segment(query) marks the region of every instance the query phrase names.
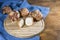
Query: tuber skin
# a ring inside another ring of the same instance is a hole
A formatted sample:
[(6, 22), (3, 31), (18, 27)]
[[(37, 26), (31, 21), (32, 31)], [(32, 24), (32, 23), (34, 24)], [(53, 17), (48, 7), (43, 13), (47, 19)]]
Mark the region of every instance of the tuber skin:
[(18, 12), (14, 11), (12, 11), (14, 12), (9, 14), (9, 18), (13, 21), (16, 21), (20, 20), (20, 14)]
[[(8, 16), (11, 20), (12, 22), (17, 21), (18, 21), (19, 26), (21, 27), (25, 25), (28, 26), (29, 26), (33, 25), (35, 21), (38, 21), (42, 19), (43, 17), (40, 11), (39, 10), (35, 10), (31, 12), (28, 12), (30, 11), (26, 8), (21, 8), (23, 9), (19, 10), (19, 12), (11, 9), (9, 6), (6, 6), (2, 9), (4, 14), (6, 14), (4, 13), (8, 14)], [(22, 19), (21, 20), (21, 18), (22, 18)], [(20, 23), (21, 24), (19, 24), (19, 23)]]
[(27, 17), (29, 13), (29, 10), (26, 8), (22, 8), (20, 11), (22, 17)]
[(38, 21), (42, 19), (42, 16), (40, 11), (38, 10), (34, 10), (36, 11), (32, 11), (31, 14), (31, 15), (34, 19), (34, 20)]
[(11, 20), (12, 21), (16, 21), (20, 19), (20, 15), (19, 12), (12, 10), (9, 6), (5, 6), (2, 10), (3, 10), (3, 14), (6, 14), (4, 13), (8, 14), (8, 16)]
[(34, 23), (33, 17), (31, 16), (31, 12), (28, 13), (30, 14), (26, 17), (25, 21), (25, 25), (28, 26), (32, 26)]
[(6, 13), (9, 14), (12, 10), (9, 6), (5, 6), (5, 8), (4, 6), (2, 10), (4, 15)]

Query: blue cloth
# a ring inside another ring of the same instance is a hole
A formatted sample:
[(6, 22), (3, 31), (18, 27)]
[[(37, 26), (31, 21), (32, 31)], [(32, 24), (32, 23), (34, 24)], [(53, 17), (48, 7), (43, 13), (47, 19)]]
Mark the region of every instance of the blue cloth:
[(5, 40), (3, 36), (2, 35), (1, 33), (0, 35), (0, 40)]
[[(38, 9), (39, 9), (43, 15), (44, 19), (46, 17), (49, 11), (49, 8), (47, 7), (39, 6), (31, 5), (26, 1), (28, 0), (0, 0), (0, 2), (2, 2), (0, 5), (0, 9), (2, 9), (4, 6), (8, 5), (12, 8), (14, 9), (12, 10), (18, 10), (22, 8), (28, 8), (30, 10), (28, 11), (32, 11)], [(29, 38), (17, 38), (7, 33), (5, 29), (4, 28), (4, 24), (3, 26), (4, 20), (7, 16), (6, 14), (2, 14), (2, 10), (1, 10), (0, 11), (0, 40), (40, 40), (40, 36), (39, 35)], [(2, 5), (1, 6), (1, 4), (2, 4)]]

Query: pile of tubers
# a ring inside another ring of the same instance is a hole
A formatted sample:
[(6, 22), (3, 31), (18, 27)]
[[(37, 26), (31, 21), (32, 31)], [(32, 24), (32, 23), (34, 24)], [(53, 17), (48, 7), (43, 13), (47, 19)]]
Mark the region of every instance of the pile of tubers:
[(18, 21), (19, 28), (20, 26), (22, 28), (24, 25), (29, 26), (33, 25), (35, 21), (36, 22), (37, 22), (43, 18), (43, 17), (40, 11), (39, 10), (35, 10), (31, 12), (28, 12), (30, 11), (26, 8), (23, 8), (18, 11), (12, 10), (9, 6), (5, 6), (4, 8), (3, 6), (2, 12), (3, 10), (3, 14), (8, 14), (8, 16), (12, 22)]

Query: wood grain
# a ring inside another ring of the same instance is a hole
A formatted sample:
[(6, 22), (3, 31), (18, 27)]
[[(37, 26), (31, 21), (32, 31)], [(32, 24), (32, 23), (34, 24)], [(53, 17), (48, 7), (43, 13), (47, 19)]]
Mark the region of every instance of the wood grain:
[(45, 29), (40, 35), (41, 37), (41, 40), (60, 40), (60, 33), (59, 35), (60, 31), (60, 0), (28, 0), (29, 3), (33, 5), (37, 5), (41, 6), (50, 7), (50, 11), (48, 15), (45, 20), (45, 26), (46, 24)]
[(12, 23), (12, 22), (9, 18), (8, 16), (4, 21), (4, 27), (8, 34), (10, 34), (12, 36), (20, 38), (28, 38), (36, 35), (40, 33), (44, 30), (44, 25), (45, 27), (43, 19), (37, 22), (34, 22), (34, 24), (30, 26), (28, 26), (24, 25), (23, 28), (19, 27), (18, 22), (20, 21), (16, 21)]

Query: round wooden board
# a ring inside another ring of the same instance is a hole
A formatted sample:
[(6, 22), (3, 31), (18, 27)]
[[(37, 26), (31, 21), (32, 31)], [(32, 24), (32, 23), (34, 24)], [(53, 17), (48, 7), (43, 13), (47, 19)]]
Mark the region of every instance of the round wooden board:
[(34, 23), (33, 25), (28, 27), (26, 26), (23, 27), (25, 28), (20, 28), (15, 21), (13, 24), (8, 17), (7, 17), (4, 22), (4, 27), (8, 34), (14, 36), (14, 37), (23, 38), (28, 38), (38, 34), (43, 31), (44, 27), (44, 23), (43, 19), (38, 22)]

